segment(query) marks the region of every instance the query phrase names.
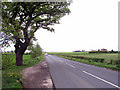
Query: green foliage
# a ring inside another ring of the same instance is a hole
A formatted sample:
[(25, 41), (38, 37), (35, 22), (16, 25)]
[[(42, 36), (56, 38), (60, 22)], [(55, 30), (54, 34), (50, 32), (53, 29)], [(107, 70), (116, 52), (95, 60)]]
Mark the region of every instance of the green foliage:
[[(59, 24), (59, 22), (60, 18), (61, 18), (67, 14), (71, 13), (68, 7), (70, 4), (70, 2), (57, 2), (59, 3), (51, 2), (15, 2), (3, 2), (2, 5), (2, 29), (0, 33), (0, 46), (5, 47), (10, 45), (10, 41), (13, 43), (15, 43), (14, 48), (15, 46), (15, 53), (23, 55), (27, 48), (32, 42), (32, 41), (36, 40), (35, 35), (34, 37), (35, 32), (41, 28), (46, 29), (49, 31), (53, 32), (54, 30), (51, 26), (55, 24)], [(40, 47), (38, 46), (35, 47), (38, 48), (38, 50), (33, 48), (31, 54), (33, 58), (39, 56), (41, 53)], [(21, 58), (17, 57), (16, 59), (20, 60), (18, 61), (20, 62), (16, 62), (16, 65), (21, 66), (23, 65)], [(21, 55), (16, 55), (19, 56)], [(38, 52), (39, 50), (40, 52)]]
[(60, 55), (61, 57), (61, 55), (66, 57), (75, 58), (87, 60), (90, 62), (92, 61), (93, 62), (99, 62), (103, 63), (104, 62), (104, 58), (95, 58), (94, 56), (94, 58), (82, 56), (76, 56), (68, 55), (58, 54), (56, 55)]
[(38, 60), (40, 60), (40, 57), (35, 58)]
[[(24, 66), (17, 66), (11, 62), (8, 62), (11, 64), (6, 67), (8, 68), (4, 68), (2, 71), (2, 86), (3, 84), (2, 88), (6, 90), (6, 89), (11, 88), (20, 88), (22, 90), (22, 87), (20, 83), (22, 79), (20, 78), (22, 77), (21, 72), (23, 69), (34, 65), (38, 63), (44, 59), (44, 58), (43, 54), (42, 54), (39, 59), (40, 60), (34, 59), (32, 59), (30, 55), (23, 55), (23, 60)], [(4, 55), (4, 53), (2, 56), (4, 59), (2, 59), (6, 61), (6, 59), (5, 59), (8, 55), (9, 58), (9, 55), (8, 54)], [(12, 60), (15, 61), (15, 58)]]
[(2, 69), (5, 69), (10, 68), (11, 65), (15, 64), (14, 60), (15, 56), (15, 54), (11, 54), (13, 53), (9, 54), (3, 54), (2, 57)]
[(39, 62), (44, 59), (44, 57), (42, 53), (39, 57), (39, 60), (37, 56), (37, 58), (31, 58), (31, 55), (24, 55), (23, 57), (24, 61), (23, 62), (25, 66), (31, 66)]
[(29, 49), (30, 51), (31, 57), (34, 58), (38, 57), (42, 54), (42, 50), (39, 44), (38, 43), (34, 46), (29, 47), (28, 51)]
[[(34, 33), (40, 28), (47, 29), (49, 31), (54, 31), (54, 29), (50, 27), (50, 25), (59, 24), (59, 21), (61, 17), (65, 16), (65, 15), (70, 13), (70, 11), (68, 7), (70, 4), (70, 2), (57, 2), (59, 3), (51, 2), (18, 2), (3, 2), (2, 5), (2, 30), (0, 35), (1, 35), (0, 41), (2, 46), (6, 46), (9, 45), (9, 41), (11, 41), (15, 43), (17, 39), (20, 42), (28, 42), (26, 41), (30, 40), (32, 41), (37, 39), (34, 37)], [(18, 44), (20, 44), (19, 42)]]

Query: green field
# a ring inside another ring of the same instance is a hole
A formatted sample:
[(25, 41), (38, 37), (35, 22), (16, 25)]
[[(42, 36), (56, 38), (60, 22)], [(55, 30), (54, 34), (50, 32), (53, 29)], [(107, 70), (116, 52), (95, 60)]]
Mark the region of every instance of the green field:
[(21, 76), (22, 76), (20, 72), (25, 68), (32, 66), (38, 63), (44, 59), (44, 55), (43, 54), (39, 57), (35, 58), (31, 58), (31, 56), (29, 55), (24, 55), (23, 58), (23, 62), (24, 66), (16, 66), (15, 63), (15, 55), (13, 54), (5, 54), (7, 55), (3, 54), (2, 57), (2, 87), (3, 89), (10, 88), (22, 88), (21, 83), (21, 79), (22, 81)]
[(107, 60), (118, 60), (118, 53), (93, 53), (95, 54), (91, 53), (90, 54), (87, 52), (64, 52), (62, 53), (49, 53), (52, 54), (58, 54), (65, 55), (78, 56), (82, 56), (96, 58), (103, 58)]
[(50, 52), (52, 53), (48, 53), (50, 54), (59, 56), (65, 58), (76, 61), (80, 62), (94, 65), (108, 68), (118, 70), (119, 68), (119, 64), (120, 66), (118, 58), (118, 53), (96, 53), (82, 52), (58, 52), (54, 53), (56, 52)]
[(107, 60), (118, 60), (118, 54), (110, 53), (112, 54), (108, 53), (110, 54), (100, 54), (96, 53), (98, 54), (91, 54), (79, 55), (77, 56), (83, 56), (95, 58), (95, 57), (99, 58), (103, 58)]

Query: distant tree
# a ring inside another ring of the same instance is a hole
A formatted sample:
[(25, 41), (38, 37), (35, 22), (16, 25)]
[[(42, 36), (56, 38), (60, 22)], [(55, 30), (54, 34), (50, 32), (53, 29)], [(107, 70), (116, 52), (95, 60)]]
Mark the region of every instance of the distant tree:
[(7, 51), (7, 54), (11, 53), (9, 52), (11, 51)]
[(1, 36), (0, 41), (0, 45), (5, 46), (9, 46), (9, 41), (12, 41), (15, 45), (14, 44), (16, 56), (16, 65), (18, 66), (22, 66), (23, 64), (23, 55), (27, 48), (31, 42), (32, 41), (37, 39), (34, 37), (34, 33), (39, 29), (41, 28), (46, 29), (49, 31), (53, 32), (55, 30), (49, 26), (56, 24), (59, 24), (59, 21), (61, 17), (65, 16), (65, 15), (70, 13), (70, 11), (68, 7), (70, 4), (70, 2), (48, 2), (50, 3), (44, 2), (3, 2), (2, 5), (2, 30), (0, 33)]
[(114, 50), (112, 48), (111, 52), (114, 53)]
[(30, 46), (28, 50), (29, 50), (32, 57), (33, 58), (35, 58), (41, 55), (42, 53), (42, 49), (38, 43), (36, 45), (32, 46)]
[(112, 52), (114, 52), (113, 48), (111, 51)]
[(97, 50), (100, 51), (100, 49)]
[(14, 53), (13, 49), (11, 52), (12, 53)]
[(82, 52), (79, 50), (75, 50), (77, 51), (72, 51), (75, 52)]
[(82, 52), (85, 52), (85, 50), (82, 50)]

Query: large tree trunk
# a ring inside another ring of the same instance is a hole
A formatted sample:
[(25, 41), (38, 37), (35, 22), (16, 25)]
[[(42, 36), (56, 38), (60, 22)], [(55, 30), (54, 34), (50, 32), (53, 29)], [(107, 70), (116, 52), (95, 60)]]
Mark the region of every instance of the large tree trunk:
[(23, 64), (23, 55), (26, 49), (23, 48), (25, 47), (21, 47), (17, 42), (15, 46), (14, 44), (15, 48), (16, 58), (16, 65), (18, 66), (22, 66)]
[(23, 53), (24, 55), (23, 49), (18, 45), (20, 44), (16, 44), (15, 47), (16, 59), (16, 65), (18, 66), (22, 66), (23, 64)]
[(23, 52), (22, 54), (20, 50), (20, 52), (18, 51), (17, 50), (16, 57), (16, 65), (18, 66), (22, 66), (23, 64)]
[(29, 44), (30, 40), (28, 40), (24, 43), (21, 42), (16, 40), (16, 44), (14, 45), (15, 49), (16, 57), (16, 65), (18, 66), (22, 66), (23, 64), (23, 55), (27, 48)]

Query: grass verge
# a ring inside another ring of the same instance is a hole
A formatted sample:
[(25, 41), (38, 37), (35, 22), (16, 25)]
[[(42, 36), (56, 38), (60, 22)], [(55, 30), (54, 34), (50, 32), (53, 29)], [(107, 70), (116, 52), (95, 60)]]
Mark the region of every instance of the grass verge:
[(13, 64), (8, 65), (8, 67), (2, 70), (2, 87), (4, 90), (8, 88), (21, 88), (21, 90), (22, 90), (22, 87), (20, 82), (22, 79), (21, 78), (22, 76), (20, 72), (24, 69), (28, 67), (30, 67), (38, 63), (43, 60), (44, 60), (44, 55), (42, 54), (41, 56), (33, 59), (33, 57), (32, 59), (30, 55), (25, 55), (23, 56), (23, 60), (24, 66), (16, 66), (14, 62), (15, 62), (15, 58), (12, 63)]
[(109, 65), (102, 63), (94, 62), (90, 62), (87, 60), (74, 58), (67, 57), (59, 55), (55, 55), (57, 56), (71, 60), (83, 63), (88, 64), (89, 64), (101, 67), (108, 68), (114, 70), (118, 70), (116, 71), (120, 70), (120, 69), (119, 65), (118, 67), (115, 65)]

